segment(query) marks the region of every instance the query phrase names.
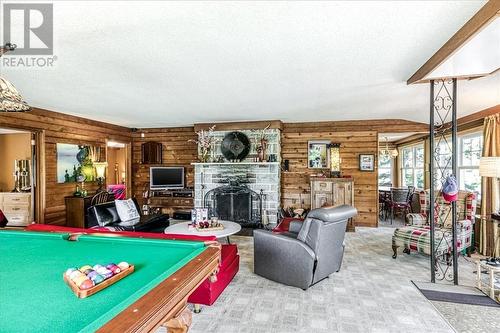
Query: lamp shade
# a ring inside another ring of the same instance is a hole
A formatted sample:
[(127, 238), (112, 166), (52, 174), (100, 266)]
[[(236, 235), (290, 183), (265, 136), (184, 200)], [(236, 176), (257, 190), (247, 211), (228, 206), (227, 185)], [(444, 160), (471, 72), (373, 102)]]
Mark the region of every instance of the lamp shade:
[(94, 162), (93, 164), (96, 170), (96, 174), (97, 178), (105, 178), (105, 169), (108, 165), (108, 163), (106, 162)]
[(479, 168), (479, 172), (480, 176), (489, 177), (500, 178), (500, 157), (481, 157), (480, 162)]
[(31, 110), (30, 106), (24, 101), (23, 101), (22, 97), (13, 85), (8, 81), (0, 76), (0, 112), (22, 112)]

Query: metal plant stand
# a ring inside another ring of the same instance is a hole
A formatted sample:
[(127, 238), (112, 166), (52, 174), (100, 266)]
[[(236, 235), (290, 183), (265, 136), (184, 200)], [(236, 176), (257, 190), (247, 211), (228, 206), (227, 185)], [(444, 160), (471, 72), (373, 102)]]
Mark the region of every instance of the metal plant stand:
[(434, 192), (440, 190), (447, 177), (452, 174), (457, 175), (457, 127), (456, 104), (457, 78), (451, 79), (430, 80), (430, 149), (431, 153), (430, 170), (430, 202), (429, 215), (431, 258), (431, 282), (438, 280), (444, 280), (453, 281), (454, 285), (458, 285), (458, 259), (456, 230), (457, 226), (457, 209), (456, 202), (452, 202), (452, 226), (451, 230), (452, 236), (452, 244), (448, 244), (451, 249), (451, 253), (438, 253), (437, 251), (440, 247), (435, 241), (437, 236), (439, 243), (447, 240), (446, 230), (443, 234), (436, 235), (435, 224), (435, 218), (439, 220), (439, 224), (443, 224), (447, 216), (435, 215), (434, 208), (438, 199)]

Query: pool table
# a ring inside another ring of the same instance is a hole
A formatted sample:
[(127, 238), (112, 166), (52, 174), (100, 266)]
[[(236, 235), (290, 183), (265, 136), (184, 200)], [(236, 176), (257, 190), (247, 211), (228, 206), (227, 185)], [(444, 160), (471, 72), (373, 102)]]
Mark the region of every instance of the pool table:
[[(0, 331), (5, 332), (104, 332), (149, 332), (166, 325), (168, 332), (187, 332), (190, 322), (190, 314), (186, 308), (188, 296), (208, 277), (215, 273), (219, 265), (220, 247), (215, 244), (208, 244), (204, 242), (150, 239), (117, 236), (110, 234), (76, 234), (1, 230), (0, 235), (0, 314), (1, 320)], [(125, 261), (135, 265), (135, 272), (88, 298), (79, 299), (65, 283), (62, 276), (66, 269), (73, 266), (80, 267), (86, 264), (102, 264)]]

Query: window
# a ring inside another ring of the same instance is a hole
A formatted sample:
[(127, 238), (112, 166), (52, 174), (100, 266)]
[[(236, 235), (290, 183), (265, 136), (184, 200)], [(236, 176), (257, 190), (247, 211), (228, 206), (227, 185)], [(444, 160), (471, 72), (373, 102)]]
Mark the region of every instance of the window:
[(388, 157), (383, 158), (379, 156), (378, 161), (378, 185), (381, 186), (392, 186), (392, 159)]
[[(479, 163), (482, 152), (482, 148), (483, 140), (481, 131), (458, 136), (457, 159), (458, 174), (456, 176), (460, 191), (461, 190), (465, 190), (477, 193), (480, 195), (481, 187), (481, 178), (479, 175)], [(441, 172), (443, 172), (445, 177), (452, 174), (452, 169), (451, 152), (449, 148), (451, 144), (451, 137), (446, 137), (446, 142), (443, 138), (439, 143), (436, 151), (438, 155), (438, 159), (439, 163), (442, 167), (443, 171), (436, 167), (436, 179), (441, 179)], [(436, 189), (441, 189), (441, 183), (436, 184)]]
[(423, 144), (419, 144), (413, 146), (405, 147), (400, 150), (401, 160), (401, 181), (402, 186), (413, 186), (417, 188), (424, 188), (424, 148)]
[(479, 163), (482, 152), (482, 148), (483, 142), (482, 133), (477, 132), (459, 137), (459, 154), (457, 162), (458, 162), (458, 180), (460, 189), (478, 193), (481, 191), (481, 178), (479, 174)]

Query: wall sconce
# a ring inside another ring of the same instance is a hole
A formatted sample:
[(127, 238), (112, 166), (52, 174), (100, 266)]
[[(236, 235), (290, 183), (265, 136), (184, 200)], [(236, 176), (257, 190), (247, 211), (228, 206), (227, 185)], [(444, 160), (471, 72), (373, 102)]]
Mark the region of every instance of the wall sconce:
[(96, 172), (96, 176), (99, 187), (97, 191), (102, 191), (102, 187), (104, 182), (105, 176), (105, 171), (108, 164), (107, 162), (94, 162), (93, 164), (95, 168)]
[(331, 177), (340, 177), (341, 175), (341, 170), (340, 166), (341, 162), (340, 153), (340, 143), (332, 143), (329, 145), (330, 151), (330, 165)]

